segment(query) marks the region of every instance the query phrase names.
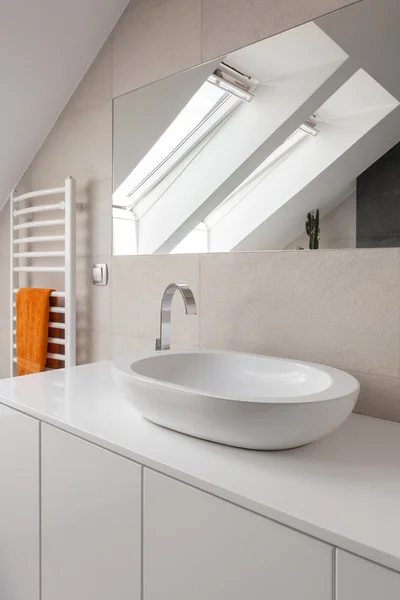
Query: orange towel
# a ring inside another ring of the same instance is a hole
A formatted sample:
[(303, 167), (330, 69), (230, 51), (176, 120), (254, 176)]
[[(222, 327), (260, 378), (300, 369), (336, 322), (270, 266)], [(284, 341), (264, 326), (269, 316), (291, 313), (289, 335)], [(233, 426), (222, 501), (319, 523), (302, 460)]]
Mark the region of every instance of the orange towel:
[(25, 375), (40, 372), (45, 370), (48, 340), (49, 307), (50, 299), (50, 295), (53, 290), (47, 289), (21, 288), (18, 292), (16, 298), (16, 334), (17, 356), (17, 371), (18, 375)]

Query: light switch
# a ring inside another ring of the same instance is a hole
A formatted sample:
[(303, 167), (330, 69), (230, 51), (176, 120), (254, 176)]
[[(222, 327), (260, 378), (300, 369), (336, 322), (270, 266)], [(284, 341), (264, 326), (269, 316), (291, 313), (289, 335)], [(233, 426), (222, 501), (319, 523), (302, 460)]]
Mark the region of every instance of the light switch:
[(92, 267), (92, 281), (93, 285), (98, 285), (103, 286), (107, 285), (108, 281), (108, 269), (107, 264), (93, 264)]

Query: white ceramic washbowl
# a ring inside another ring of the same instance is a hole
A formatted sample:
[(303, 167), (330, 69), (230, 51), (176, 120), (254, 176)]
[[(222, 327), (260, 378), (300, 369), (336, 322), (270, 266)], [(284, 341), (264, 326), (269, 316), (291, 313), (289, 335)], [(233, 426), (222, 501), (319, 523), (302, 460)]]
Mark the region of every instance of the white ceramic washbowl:
[(159, 425), (196, 437), (229, 445), (252, 449), (273, 450), (297, 447), (319, 439), (337, 428), (351, 413), (358, 398), (360, 386), (357, 380), (348, 374), (336, 369), (312, 363), (224, 351), (194, 351), (158, 351), (135, 357), (127, 357), (116, 360), (113, 364), (113, 373), (116, 383), (127, 400), (147, 419)]

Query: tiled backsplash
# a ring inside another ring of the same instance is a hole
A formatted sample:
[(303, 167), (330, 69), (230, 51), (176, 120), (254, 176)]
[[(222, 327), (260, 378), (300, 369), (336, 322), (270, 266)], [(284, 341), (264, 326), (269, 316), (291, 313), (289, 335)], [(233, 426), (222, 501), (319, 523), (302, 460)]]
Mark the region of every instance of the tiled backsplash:
[[(134, 261), (131, 257), (114, 257), (112, 261), (113, 281), (112, 289), (111, 330), (113, 334), (155, 341), (159, 333), (161, 296), (166, 286), (172, 282), (180, 282), (187, 283), (191, 288), (196, 298), (201, 298), (199, 273), (200, 259), (199, 255), (153, 255), (145, 258), (145, 260)], [(177, 293), (173, 301), (173, 343), (181, 345), (199, 347), (199, 316), (185, 316), (181, 296)]]
[(10, 325), (9, 316), (9, 291), (10, 287), (9, 266), (9, 207), (7, 204), (0, 213), (0, 378), (8, 375), (9, 369), (9, 356), (10, 352), (9, 333)]
[(237, 256), (230, 254), (203, 257), (201, 264), (201, 311), (202, 317), (201, 342), (204, 346), (222, 348), (228, 346), (232, 348), (290, 357), (329, 364), (335, 367), (385, 376), (400, 377), (399, 335), (400, 327), (399, 301), (400, 297), (400, 249), (387, 253), (383, 251), (323, 251), (250, 253)]

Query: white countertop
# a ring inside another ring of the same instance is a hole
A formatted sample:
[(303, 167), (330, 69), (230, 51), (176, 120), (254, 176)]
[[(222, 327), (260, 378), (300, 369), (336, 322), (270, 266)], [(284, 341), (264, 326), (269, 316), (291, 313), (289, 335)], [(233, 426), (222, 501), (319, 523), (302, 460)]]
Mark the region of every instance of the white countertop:
[(144, 420), (124, 400), (114, 386), (109, 361), (69, 369), (0, 381), (0, 402), (147, 466), (332, 544), (400, 571), (400, 424), (353, 414), (339, 429), (323, 440), (302, 448), (280, 452), (261, 452), (242, 450), (203, 441), (161, 428)]

